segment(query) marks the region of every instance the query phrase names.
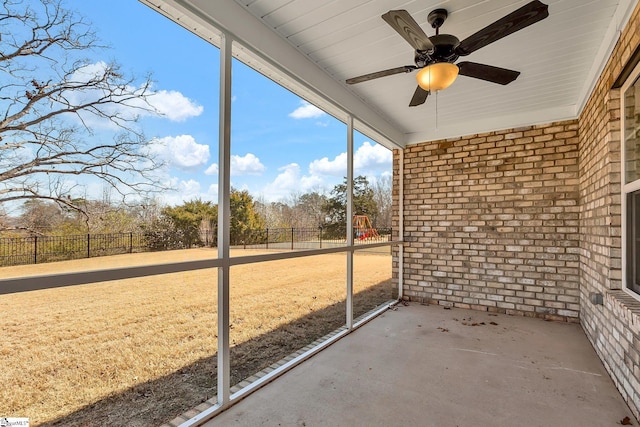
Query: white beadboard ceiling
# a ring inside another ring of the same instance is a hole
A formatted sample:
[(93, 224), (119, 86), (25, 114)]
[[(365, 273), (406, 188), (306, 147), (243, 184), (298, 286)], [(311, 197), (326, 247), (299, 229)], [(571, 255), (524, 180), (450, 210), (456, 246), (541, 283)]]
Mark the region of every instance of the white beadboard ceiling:
[(201, 36), (209, 38), (219, 30), (232, 34), (244, 46), (259, 53), (267, 68), (274, 63), (281, 72), (276, 74), (312, 89), (301, 95), (322, 105), (322, 99), (347, 111), (390, 141), (399, 146), (425, 141), (574, 118), (578, 116), (603, 66), (638, 0), (542, 0), (549, 8), (549, 17), (460, 59), (521, 71), (519, 78), (510, 84), (503, 86), (460, 75), (451, 87), (429, 97), (424, 105), (416, 107), (407, 106), (416, 87), (415, 72), (390, 76), (353, 85), (344, 84), (347, 78), (413, 63), (413, 49), (380, 16), (391, 9), (406, 9), (429, 36), (435, 33), (427, 22), (427, 15), (435, 8), (445, 8), (450, 15), (439, 32), (456, 35), (460, 40), (529, 2), (512, 0), (419, 0), (331, 0), (142, 0)]

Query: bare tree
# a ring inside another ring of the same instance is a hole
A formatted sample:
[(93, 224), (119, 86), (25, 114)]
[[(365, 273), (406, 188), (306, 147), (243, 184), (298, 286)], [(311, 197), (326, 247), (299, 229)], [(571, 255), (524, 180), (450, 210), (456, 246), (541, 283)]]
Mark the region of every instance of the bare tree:
[(10, 219), (1, 205), (0, 208), (0, 231), (9, 228)]
[(316, 228), (322, 226), (325, 222), (325, 215), (324, 208), (327, 202), (328, 197), (318, 191), (314, 191), (309, 193), (304, 194), (298, 198), (298, 202), (295, 208), (302, 220), (305, 227), (311, 227)]
[(375, 226), (381, 228), (391, 228), (392, 218), (392, 177), (389, 175), (383, 175), (376, 179), (373, 185), (374, 199), (378, 208), (378, 213)]
[(122, 74), (117, 64), (94, 61), (82, 56), (103, 49), (89, 24), (55, 0), (4, 0), (0, 9), (0, 207), (9, 207), (28, 200), (50, 200), (61, 206), (85, 214), (83, 205), (74, 203), (74, 197), (83, 193), (81, 181), (100, 181), (111, 187), (123, 202), (140, 199), (150, 192), (162, 190), (152, 172), (160, 166), (146, 147), (150, 144), (137, 124), (140, 115), (155, 112), (149, 101), (151, 81), (147, 75), (140, 84)]
[(20, 222), (23, 227), (33, 233), (42, 234), (50, 233), (54, 228), (64, 220), (64, 216), (59, 207), (55, 203), (43, 201), (37, 199), (33, 200), (29, 200), (22, 205), (22, 214), (20, 218)]

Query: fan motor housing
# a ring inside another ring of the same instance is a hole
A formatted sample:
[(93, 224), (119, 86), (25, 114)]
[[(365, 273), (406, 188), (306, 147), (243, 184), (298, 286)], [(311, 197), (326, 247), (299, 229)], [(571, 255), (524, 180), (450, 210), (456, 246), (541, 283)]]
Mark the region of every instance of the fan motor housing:
[[(446, 9), (439, 8), (430, 12), (427, 19), (428, 23), (436, 30), (436, 35), (429, 37), (429, 39), (434, 46), (434, 50), (426, 55), (422, 55), (421, 58), (426, 65), (437, 62), (448, 62), (452, 63), (460, 57), (455, 52), (456, 47), (461, 43), (458, 38), (452, 35), (439, 33), (440, 28), (448, 17), (448, 13)], [(418, 55), (416, 55), (416, 63), (418, 63)]]
[(447, 62), (454, 63), (459, 57), (455, 52), (456, 48), (460, 43), (458, 38), (452, 35), (446, 34), (441, 34), (428, 37), (434, 46), (433, 52), (424, 52), (416, 51), (415, 64), (421, 67), (432, 63), (441, 62)]

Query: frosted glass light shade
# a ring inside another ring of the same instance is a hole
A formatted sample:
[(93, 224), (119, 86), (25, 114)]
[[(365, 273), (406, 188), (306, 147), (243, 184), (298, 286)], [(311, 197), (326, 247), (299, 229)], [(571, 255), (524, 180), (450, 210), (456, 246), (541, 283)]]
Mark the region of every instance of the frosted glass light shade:
[(418, 85), (423, 89), (427, 91), (437, 91), (448, 88), (456, 79), (458, 75), (459, 69), (457, 65), (444, 62), (439, 63), (435, 63), (423, 68), (417, 73), (416, 78)]

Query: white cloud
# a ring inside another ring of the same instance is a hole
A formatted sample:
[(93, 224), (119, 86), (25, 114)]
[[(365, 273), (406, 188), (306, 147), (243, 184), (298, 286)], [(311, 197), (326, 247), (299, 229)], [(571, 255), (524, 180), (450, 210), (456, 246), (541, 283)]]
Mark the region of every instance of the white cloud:
[(354, 154), (354, 168), (356, 171), (361, 170), (365, 171), (378, 170), (376, 171), (385, 170), (390, 170), (392, 166), (392, 151), (378, 144), (372, 144), (366, 140), (356, 151)]
[(230, 170), (232, 176), (252, 175), (260, 175), (266, 170), (265, 166), (261, 163), (260, 159), (251, 153), (248, 153), (244, 156), (232, 155), (230, 161), (231, 159), (231, 172)]
[(326, 157), (312, 161), (309, 166), (309, 171), (314, 175), (337, 176), (346, 176), (347, 158), (347, 153), (341, 153), (332, 160)]
[[(357, 175), (364, 174), (372, 174), (376, 172), (390, 170), (392, 166), (392, 152), (379, 144), (373, 144), (366, 141), (354, 152), (354, 170)], [(315, 175), (332, 176), (345, 176), (347, 164), (347, 152), (338, 155), (332, 160), (326, 157), (312, 161), (309, 166), (310, 172)]]
[[(267, 169), (258, 157), (251, 153), (248, 153), (244, 156), (232, 155), (230, 159), (231, 165), (231, 176), (260, 175)], [(213, 163), (203, 172), (207, 175), (216, 175), (219, 170), (218, 164)]]
[(297, 119), (318, 118), (326, 114), (325, 112), (313, 105), (308, 102), (303, 100), (298, 108), (289, 114), (289, 118), (290, 117)]
[(267, 189), (271, 189), (279, 191), (286, 190), (288, 191), (294, 188), (297, 184), (299, 180), (301, 175), (300, 167), (297, 163), (292, 163), (278, 169), (279, 173), (280, 172), (273, 182), (266, 187)]
[(180, 181), (178, 188), (179, 193), (188, 199), (192, 198), (197, 197), (200, 193), (201, 186), (199, 182), (192, 179), (185, 181)]
[(26, 145), (18, 146), (9, 150), (2, 150), (0, 157), (0, 169), (4, 170), (13, 168), (19, 164), (25, 164), (31, 162), (36, 156), (33, 147)]
[(299, 165), (295, 163), (291, 163), (278, 169), (279, 173), (272, 183), (266, 185), (263, 191), (266, 199), (269, 201), (282, 200), (294, 193), (304, 193), (310, 190), (318, 188), (323, 185), (323, 179), (315, 175), (303, 176)]
[(175, 190), (166, 192), (162, 196), (162, 201), (171, 206), (180, 205), (190, 200), (199, 199), (205, 201), (210, 201), (216, 204), (218, 197), (218, 184), (210, 184), (206, 190), (203, 187), (202, 183), (193, 179), (183, 180), (175, 176), (170, 178), (168, 184)]
[(100, 78), (108, 67), (107, 63), (103, 61), (99, 61), (92, 64), (88, 64), (78, 68), (73, 74), (71, 81), (78, 82), (89, 82), (91, 79)]
[[(141, 98), (126, 99), (132, 94), (143, 95), (143, 86), (137, 87), (128, 84), (121, 93), (116, 90), (110, 94), (115, 101), (121, 100), (117, 103), (105, 104), (100, 107), (102, 111), (109, 115), (116, 116), (125, 121), (131, 121), (141, 117), (163, 117), (173, 121), (180, 122), (192, 117), (201, 115), (204, 108), (178, 91), (156, 90), (146, 89), (147, 103)], [(88, 64), (76, 70), (70, 80), (78, 83), (87, 82), (93, 79), (100, 79), (109, 65), (102, 60), (92, 64)], [(91, 88), (83, 90), (79, 89), (67, 91), (63, 95), (73, 104), (93, 102), (106, 95), (104, 90)], [(111, 121), (94, 115), (86, 111), (79, 112), (84, 123), (90, 127), (115, 128), (116, 124)]]
[(161, 90), (151, 94), (149, 98), (149, 103), (163, 116), (174, 122), (182, 122), (189, 118), (198, 116), (202, 113), (204, 108), (185, 96), (181, 93), (177, 91), (171, 91)]
[(156, 155), (163, 160), (169, 165), (185, 171), (194, 171), (202, 167), (208, 162), (210, 155), (209, 150), (209, 146), (204, 144), (198, 144), (191, 135), (180, 135), (175, 137), (171, 136), (154, 139), (150, 149), (152, 155)]
[[(346, 173), (347, 153), (340, 153), (332, 159), (325, 157), (313, 161), (309, 164), (308, 175), (303, 175), (300, 167), (297, 163), (292, 163), (278, 169), (279, 173), (276, 178), (263, 189), (264, 198), (269, 201), (283, 200), (295, 193), (303, 193), (323, 188), (329, 191), (332, 186), (331, 182), (341, 182)], [(365, 175), (373, 182), (375, 177), (391, 173), (392, 161), (392, 152), (380, 145), (365, 142), (354, 152), (354, 167), (356, 175)]]
[(207, 175), (217, 175), (219, 170), (218, 166), (216, 163), (213, 163), (203, 172)]

